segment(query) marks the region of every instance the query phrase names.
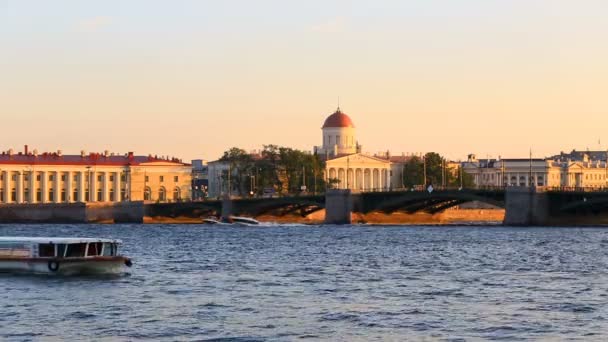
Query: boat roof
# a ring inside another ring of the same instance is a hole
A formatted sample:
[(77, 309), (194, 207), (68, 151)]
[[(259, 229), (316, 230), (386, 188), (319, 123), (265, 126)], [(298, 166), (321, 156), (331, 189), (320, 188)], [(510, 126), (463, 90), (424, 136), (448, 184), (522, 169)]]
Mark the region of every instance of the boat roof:
[(121, 245), (122, 241), (118, 239), (98, 238), (82, 238), (74, 237), (70, 238), (54, 237), (0, 237), (0, 242), (20, 242), (43, 243), (53, 243), (57, 244), (60, 243), (64, 244), (77, 243), (105, 242), (106, 243), (117, 243)]

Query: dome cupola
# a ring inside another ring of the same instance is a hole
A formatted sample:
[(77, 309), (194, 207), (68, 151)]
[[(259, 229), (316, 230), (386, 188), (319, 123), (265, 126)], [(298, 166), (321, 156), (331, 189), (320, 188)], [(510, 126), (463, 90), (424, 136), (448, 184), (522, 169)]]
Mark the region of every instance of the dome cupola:
[(339, 107), (334, 113), (327, 117), (322, 128), (353, 128), (355, 127), (350, 117), (341, 111)]

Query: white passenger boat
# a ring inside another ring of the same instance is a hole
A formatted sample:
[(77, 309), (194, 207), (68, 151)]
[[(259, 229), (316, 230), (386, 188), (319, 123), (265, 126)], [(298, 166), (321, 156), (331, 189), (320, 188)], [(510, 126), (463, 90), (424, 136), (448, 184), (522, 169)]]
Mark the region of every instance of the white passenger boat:
[(0, 272), (7, 272), (45, 274), (77, 275), (86, 274), (123, 274), (125, 266), (132, 266), (131, 259), (119, 254), (119, 247), (122, 242), (114, 239), (80, 238), (34, 237), (0, 237)]

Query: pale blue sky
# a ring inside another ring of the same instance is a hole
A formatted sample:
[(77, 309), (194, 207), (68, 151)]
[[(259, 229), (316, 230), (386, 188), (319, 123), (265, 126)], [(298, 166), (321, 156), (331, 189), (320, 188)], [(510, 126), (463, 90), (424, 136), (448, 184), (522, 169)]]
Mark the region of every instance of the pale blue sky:
[(358, 129), (358, 139), (367, 151), (417, 152), (436, 151), (458, 159), (471, 152), (481, 155), (526, 156), (530, 145), (539, 157), (572, 148), (598, 148), (598, 138), (608, 148), (608, 106), (605, 91), (608, 87), (608, 1), (505, 1), (478, 0), (456, 1), (26, 1), (0, 0), (0, 115), (4, 128), (0, 148), (20, 148), (26, 143), (41, 150), (61, 149), (68, 153), (105, 150), (214, 159), (231, 146), (253, 149), (272, 143), (310, 150), (320, 142), (320, 125), (341, 98), (341, 108), (352, 117)]

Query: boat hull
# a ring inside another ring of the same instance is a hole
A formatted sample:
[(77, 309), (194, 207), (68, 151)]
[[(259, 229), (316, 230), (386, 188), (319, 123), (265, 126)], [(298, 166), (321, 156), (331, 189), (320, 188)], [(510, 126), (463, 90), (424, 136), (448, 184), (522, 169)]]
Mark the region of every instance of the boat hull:
[(0, 272), (37, 274), (70, 275), (120, 274), (125, 273), (127, 264), (130, 264), (130, 259), (123, 257), (100, 257), (98, 258), (50, 259), (46, 258), (0, 259)]

